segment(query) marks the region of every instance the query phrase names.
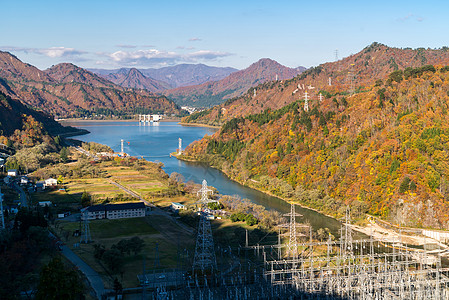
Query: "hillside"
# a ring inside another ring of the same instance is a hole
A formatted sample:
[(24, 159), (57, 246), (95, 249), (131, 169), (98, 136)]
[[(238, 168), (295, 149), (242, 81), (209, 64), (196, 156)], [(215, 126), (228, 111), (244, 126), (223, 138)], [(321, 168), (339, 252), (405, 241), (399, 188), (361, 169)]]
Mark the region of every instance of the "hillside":
[[(16, 130), (22, 130), (25, 126), (24, 125), (32, 123), (37, 124), (44, 132), (54, 136), (77, 132), (81, 133), (85, 131), (70, 127), (65, 127), (57, 122), (50, 116), (42, 112), (38, 112), (24, 105), (19, 100), (15, 100), (1, 92), (0, 93), (0, 136), (9, 137), (13, 135)], [(27, 138), (31, 139), (29, 140), (43, 138), (35, 134)]]
[[(167, 84), (167, 89), (193, 85), (198, 85), (210, 81), (215, 81), (223, 79), (232, 73), (238, 71), (237, 69), (226, 67), (214, 67), (201, 64), (181, 64), (172, 66), (155, 69), (156, 68), (138, 69), (138, 71), (148, 78), (150, 78), (158, 82)], [(131, 68), (123, 68), (121, 69), (110, 70), (100, 69), (90, 69), (92, 72), (104, 77), (120, 73), (128, 73)]]
[(241, 96), (250, 88), (269, 81), (274, 81), (277, 75), (279, 80), (289, 79), (302, 72), (305, 68), (290, 68), (283, 66), (275, 61), (270, 59), (262, 59), (243, 70), (238, 71), (231, 74), (225, 78), (218, 81), (211, 81), (200, 85), (184, 87), (166, 91), (163, 93), (179, 105), (186, 105), (200, 107), (210, 107), (221, 103), (230, 98)]
[(43, 71), (56, 82), (61, 83), (71, 83), (75, 82), (78, 83), (82, 83), (93, 87), (112, 88), (116, 87), (111, 82), (99, 76), (77, 66), (70, 63), (61, 63)]
[(161, 92), (165, 90), (170, 88), (169, 84), (159, 81), (153, 79), (144, 75), (138, 70), (134, 68), (128, 69), (123, 69), (116, 73), (111, 73), (105, 76), (104, 77), (108, 80), (118, 85), (123, 87), (141, 89), (145, 89), (152, 92)]
[(262, 112), (266, 109), (277, 109), (303, 98), (306, 90), (312, 103), (318, 101), (320, 91), (333, 93), (351, 90), (351, 86), (355, 93), (363, 90), (378, 79), (383, 79), (395, 70), (403, 70), (408, 67), (414, 68), (428, 64), (449, 64), (449, 52), (447, 48), (437, 49), (409, 49), (392, 48), (378, 43), (374, 43), (357, 53), (336, 62), (325, 63), (304, 72), (292, 79), (276, 82), (267, 82), (256, 87), (256, 97), (252, 88), (243, 96), (231, 99), (226, 102), (207, 111), (191, 115), (183, 121), (216, 125), (220, 125), (233, 118)]
[(137, 113), (158, 112), (172, 114), (180, 114), (180, 109), (172, 101), (165, 97), (143, 90), (126, 89), (112, 83), (90, 72), (71, 64), (60, 64), (52, 67), (44, 72), (28, 64), (22, 62), (16, 57), (7, 52), (0, 52), (0, 91), (39, 110), (43, 110), (55, 116), (62, 117), (81, 117), (94, 115), (119, 116)]
[(366, 212), (403, 225), (449, 229), (449, 155), (449, 67), (425, 66), (390, 73), (387, 77), (365, 86), (363, 91), (348, 97), (346, 92), (331, 93), (321, 102), (312, 102), (308, 112), (303, 111), (303, 102), (296, 101), (278, 110), (268, 110), (262, 113), (234, 119), (224, 124), (220, 131), (189, 146), (185, 152), (186, 156), (209, 162), (222, 170), (232, 178), (251, 186), (336, 216), (343, 216), (346, 205), (350, 205), (354, 217), (363, 218)]

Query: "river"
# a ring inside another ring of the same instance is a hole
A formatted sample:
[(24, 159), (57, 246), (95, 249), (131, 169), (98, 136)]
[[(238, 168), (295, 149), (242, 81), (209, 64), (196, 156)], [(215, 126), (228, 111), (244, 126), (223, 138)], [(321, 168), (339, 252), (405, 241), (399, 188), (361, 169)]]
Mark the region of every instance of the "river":
[[(273, 209), (283, 213), (290, 213), (290, 205), (281, 199), (267, 195), (258, 191), (244, 186), (231, 180), (220, 171), (201, 163), (185, 162), (169, 156), (170, 152), (175, 152), (178, 147), (178, 138), (182, 139), (183, 148), (194, 141), (200, 139), (206, 135), (212, 135), (217, 129), (200, 127), (182, 126), (174, 122), (158, 122), (153, 125), (134, 122), (103, 121), (99, 122), (79, 121), (80, 122), (70, 121), (63, 124), (88, 130), (90, 134), (74, 137), (85, 142), (95, 142), (107, 145), (117, 152), (121, 150), (121, 138), (124, 142), (124, 152), (133, 156), (142, 157), (148, 160), (163, 163), (165, 172), (169, 174), (176, 172), (182, 174), (186, 181), (192, 180), (197, 183), (201, 183), (203, 179), (207, 179), (208, 185), (215, 187), (222, 195), (237, 195), (242, 198), (246, 198), (269, 209)], [(312, 210), (296, 206), (296, 212), (304, 216), (296, 218), (300, 222), (309, 221), (314, 230), (327, 227), (334, 235), (339, 236), (338, 232), (341, 225), (338, 221)]]

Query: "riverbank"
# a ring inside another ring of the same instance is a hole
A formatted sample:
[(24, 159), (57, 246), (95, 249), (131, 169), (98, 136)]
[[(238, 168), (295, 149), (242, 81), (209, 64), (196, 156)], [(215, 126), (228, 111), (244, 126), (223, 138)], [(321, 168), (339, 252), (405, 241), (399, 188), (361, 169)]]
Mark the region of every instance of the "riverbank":
[[(401, 233), (398, 232), (380, 225), (371, 218), (369, 217), (362, 220), (361, 224), (350, 226), (353, 230), (368, 236), (373, 235), (374, 239), (392, 242), (399, 242), (411, 245), (420, 246), (431, 243), (439, 243), (441, 248), (449, 249), (446, 245), (440, 243), (436, 240), (419, 234), (406, 234), (406, 232), (419, 231), (419, 228), (403, 228)], [(225, 172), (216, 166), (211, 165), (204, 161), (198, 161), (191, 157), (174, 155), (177, 159), (189, 162), (203, 163), (214, 169), (218, 170), (227, 176), (229, 180), (236, 182), (244, 186), (261, 192), (269, 196), (278, 198), (287, 203), (293, 203), (305, 209), (310, 210), (335, 220), (341, 222), (337, 216), (330, 215), (319, 210), (277, 195), (265, 190), (261, 189), (254, 185), (250, 185), (246, 182), (237, 180), (231, 177)], [(250, 180), (254, 182), (259, 183), (253, 179)], [(387, 222), (382, 220), (383, 223), (389, 223)]]
[[(210, 164), (204, 161), (200, 161), (193, 159), (195, 158), (188, 157), (181, 155), (172, 155), (179, 160), (188, 162), (201, 163), (207, 164), (208, 166), (221, 172), (230, 180), (251, 189), (253, 189), (266, 195), (277, 198), (289, 204), (293, 203), (294, 204), (304, 209), (310, 210), (340, 222), (340, 220), (336, 217), (320, 211), (318, 209), (312, 208), (302, 204), (280, 196), (274, 194), (270, 192), (256, 187), (252, 185), (248, 185), (247, 182), (240, 181), (232, 177), (228, 174), (216, 166)], [(252, 181), (256, 182), (253, 178)]]
[(445, 249), (449, 249), (448, 246), (436, 240), (426, 236), (416, 235), (418, 234), (412, 235), (406, 234), (400, 231), (399, 233), (395, 230), (384, 227), (380, 225), (369, 217), (368, 222), (365, 226), (350, 225), (353, 230), (357, 231), (372, 237), (376, 240), (387, 242), (404, 244), (417, 246), (424, 247), (424, 245), (433, 244), (437, 244), (439, 248)]
[(194, 127), (203, 127), (207, 128), (220, 129), (221, 127), (222, 126), (217, 126), (205, 124), (195, 123), (189, 123), (179, 122), (178, 124), (183, 126)]
[[(79, 123), (86, 122), (98, 123), (111, 122), (139, 122), (139, 120), (137, 119), (101, 119), (103, 120), (95, 119), (84, 119), (73, 118), (69, 119), (62, 119), (56, 120), (57, 122), (62, 123), (71, 123), (75, 122)], [(158, 121), (160, 122), (179, 122), (182, 120), (179, 118), (170, 118), (168, 119), (162, 119)]]

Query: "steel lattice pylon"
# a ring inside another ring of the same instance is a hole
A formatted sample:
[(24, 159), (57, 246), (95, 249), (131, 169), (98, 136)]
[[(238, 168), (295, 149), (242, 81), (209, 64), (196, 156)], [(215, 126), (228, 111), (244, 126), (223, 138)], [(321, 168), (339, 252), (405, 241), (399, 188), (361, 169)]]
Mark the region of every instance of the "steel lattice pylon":
[(283, 215), (286, 216), (290, 217), (289, 228), (289, 242), (288, 246), (289, 250), (289, 255), (295, 259), (298, 257), (297, 235), (297, 231), (296, 229), (297, 225), (296, 222), (296, 218), (297, 216), (302, 217), (302, 215), (295, 212), (295, 204), (291, 203), (291, 212)]
[(214, 245), (211, 227), (209, 220), (206, 218), (206, 214), (203, 211), (207, 204), (215, 201), (208, 199), (208, 194), (213, 192), (207, 186), (207, 181), (203, 180), (202, 184), (202, 188), (196, 193), (201, 195), (201, 199), (196, 203), (200, 204), (200, 217), (196, 242), (195, 254), (194, 259), (193, 266), (193, 270), (200, 270), (203, 272), (207, 270), (212, 270), (216, 268), (216, 259), (214, 249)]
[(84, 216), (82, 216), (83, 220), (83, 230), (81, 236), (81, 243), (89, 243), (91, 240), (91, 236), (89, 224), (88, 218), (88, 214), (86, 211)]
[(195, 270), (200, 270), (204, 272), (205, 270), (214, 269), (216, 266), (216, 261), (214, 249), (214, 244), (212, 234), (211, 226), (209, 220), (205, 216), (204, 212), (201, 212), (196, 243), (195, 255), (194, 259), (193, 268)]

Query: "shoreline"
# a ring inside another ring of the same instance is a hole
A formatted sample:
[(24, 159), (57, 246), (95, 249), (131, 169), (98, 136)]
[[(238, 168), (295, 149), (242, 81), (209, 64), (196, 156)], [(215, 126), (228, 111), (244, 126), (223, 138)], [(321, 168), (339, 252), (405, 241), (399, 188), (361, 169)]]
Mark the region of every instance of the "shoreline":
[[(100, 123), (105, 122), (139, 122), (139, 120), (137, 119), (106, 119), (102, 120), (88, 119), (78, 119), (74, 118), (76, 119), (63, 119), (57, 120), (57, 122), (62, 123), (66, 123), (77, 122), (81, 123), (86, 122), (92, 122), (96, 123), (96, 122)], [(160, 120), (157, 122), (178, 122), (182, 119), (176, 118), (169, 118), (171, 119), (166, 119)]]
[[(430, 240), (436, 242), (441, 246), (443, 244), (429, 237), (418, 235), (408, 235), (403, 233), (399, 234), (395, 230), (389, 229), (372, 220), (375, 217), (368, 217), (363, 220), (369, 221), (364, 225), (359, 225), (351, 224), (349, 225), (353, 230), (368, 236), (372, 235), (375, 238), (381, 240), (387, 240), (399, 242), (401, 238), (409, 244), (422, 246)], [(322, 212), (317, 209), (306, 206), (300, 203), (289, 200), (280, 196), (275, 195), (270, 192), (249, 185), (232, 178), (222, 170), (215, 166), (211, 165), (207, 162), (195, 160), (191, 158), (187, 158), (174, 155), (177, 159), (184, 161), (200, 163), (204, 163), (213, 168), (225, 174), (228, 179), (247, 187), (263, 193), (269, 196), (277, 198), (289, 204), (294, 203), (302, 208), (314, 211), (322, 215), (333, 219), (339, 222), (343, 225), (344, 223), (336, 217)], [(408, 227), (409, 230), (417, 230), (421, 228)], [(443, 248), (449, 249), (445, 244)], [(387, 223), (385, 220), (379, 220)], [(448, 231), (438, 230), (439, 231), (447, 232)], [(429, 229), (433, 231), (437, 229)]]
[(178, 124), (183, 126), (190, 127), (203, 127), (216, 129), (220, 129), (221, 127), (222, 126), (217, 126), (205, 124), (193, 123), (189, 123), (179, 122)]
[(297, 202), (292, 201), (277, 195), (275, 195), (268, 191), (259, 189), (253, 186), (248, 185), (233, 178), (232, 178), (222, 170), (221, 169), (206, 162), (196, 160), (178, 156), (179, 155), (174, 155), (176, 158), (183, 161), (199, 163), (204, 163), (206, 164), (210, 167), (215, 169), (223, 173), (228, 179), (244, 186), (265, 194), (269, 196), (277, 198), (289, 204), (294, 203), (294, 204), (299, 206), (304, 209), (307, 209), (313, 211), (322, 215), (333, 219), (341, 223), (342, 223), (337, 217), (330, 215), (329, 215), (314, 208), (309, 207)]

